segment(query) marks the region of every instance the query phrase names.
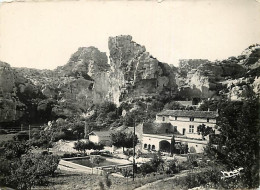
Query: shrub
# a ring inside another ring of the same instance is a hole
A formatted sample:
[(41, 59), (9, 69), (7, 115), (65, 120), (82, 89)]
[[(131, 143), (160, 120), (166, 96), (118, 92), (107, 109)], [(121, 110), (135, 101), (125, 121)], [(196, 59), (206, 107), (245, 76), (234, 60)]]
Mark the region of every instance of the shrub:
[(170, 160), (170, 161), (166, 163), (166, 169), (167, 167), (166, 172), (168, 174), (174, 173), (173, 174), (180, 172), (179, 171), (179, 169), (178, 169), (176, 161), (178, 160)]
[(197, 158), (199, 157), (195, 154), (188, 154), (187, 161), (194, 167), (198, 167)]
[(184, 170), (188, 170), (192, 168), (192, 164), (188, 163), (190, 162), (185, 161), (180, 163), (179, 162), (178, 167), (179, 171)]
[(77, 157), (77, 154), (75, 153), (64, 153), (62, 156), (62, 158), (66, 158)]
[(143, 175), (145, 175), (149, 173), (155, 172), (156, 171), (156, 167), (155, 169), (150, 162), (146, 163), (145, 163), (140, 166), (140, 170)]
[(8, 141), (3, 143), (5, 157), (10, 160), (15, 158), (19, 158), (24, 154), (28, 153), (30, 149), (30, 145), (27, 143), (23, 141), (24, 142)]

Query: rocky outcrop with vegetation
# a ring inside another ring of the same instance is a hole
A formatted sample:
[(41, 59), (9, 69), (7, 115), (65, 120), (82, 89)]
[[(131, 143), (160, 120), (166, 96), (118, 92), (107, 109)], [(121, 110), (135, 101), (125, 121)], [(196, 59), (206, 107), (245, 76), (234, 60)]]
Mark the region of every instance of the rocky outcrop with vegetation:
[[(175, 100), (212, 99), (218, 99), (225, 98), (231, 100), (244, 100), (252, 96), (259, 96), (259, 68), (260, 46), (256, 44), (249, 47), (239, 56), (235, 57), (231, 57), (225, 60), (212, 62), (202, 59), (180, 60), (180, 64), (179, 68), (161, 62), (155, 58), (147, 51), (145, 47), (133, 41), (131, 36), (123, 35), (122, 36), (110, 37), (108, 42), (110, 63), (109, 64), (107, 54), (94, 47), (81, 47), (74, 53), (66, 64), (53, 70), (43, 70), (23, 68), (11, 68), (9, 64), (0, 62), (0, 123), (28, 120), (44, 121), (60, 118), (68, 118), (90, 112), (95, 104), (99, 104), (108, 101), (112, 102), (119, 106), (125, 103), (131, 107), (137, 107), (143, 104), (144, 110), (153, 107), (159, 110), (168, 102)], [(112, 113), (110, 120), (113, 114), (118, 116), (118, 113)]]
[[(260, 46), (256, 44), (251, 46), (244, 51), (240, 56), (235, 57), (231, 57), (225, 60), (212, 62), (200, 60), (188, 61), (181, 61), (178, 78), (179, 92), (181, 97), (190, 99), (195, 98), (203, 98), (201, 99), (213, 98), (218, 99), (224, 96), (225, 97), (231, 100), (241, 100), (245, 99), (249, 97), (253, 94), (259, 95), (259, 89), (257, 81), (259, 76), (260, 50)], [(192, 64), (190, 67), (189, 64)], [(197, 64), (193, 64), (194, 62)]]
[(23, 120), (25, 123), (29, 120), (36, 120), (40, 117), (37, 110), (37, 106), (39, 102), (44, 99), (44, 97), (40, 90), (37, 86), (33, 84), (31, 80), (29, 80), (25, 77), (21, 73), (10, 67), (10, 65), (4, 62), (0, 62), (0, 118), (0, 122), (9, 125), (15, 124), (15, 122)]
[(110, 95), (115, 103), (119, 104), (119, 102), (126, 100), (130, 98), (140, 97), (155, 96), (161, 93), (170, 93), (177, 90), (177, 86), (175, 80), (175, 73), (168, 64), (160, 62), (146, 51), (145, 47), (140, 45), (133, 41), (131, 36), (117, 36), (115, 37), (110, 37), (108, 42), (110, 54), (110, 66), (111, 64), (110, 80), (111, 84)]

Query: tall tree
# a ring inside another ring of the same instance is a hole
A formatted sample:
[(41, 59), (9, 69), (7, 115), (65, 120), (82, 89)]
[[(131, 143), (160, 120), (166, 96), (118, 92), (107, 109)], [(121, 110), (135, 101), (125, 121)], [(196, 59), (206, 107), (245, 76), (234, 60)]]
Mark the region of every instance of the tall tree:
[(207, 153), (210, 158), (215, 159), (220, 163), (226, 165), (227, 169), (233, 169), (239, 167), (244, 167), (243, 184), (248, 188), (253, 188), (259, 186), (259, 131), (260, 127), (259, 122), (259, 99), (251, 99), (246, 101), (224, 101), (219, 104), (218, 107), (220, 111), (217, 125), (219, 126), (220, 134), (218, 138), (213, 141), (218, 145), (217, 148), (210, 143), (209, 144), (206, 150)]
[(174, 134), (171, 139), (171, 148), (170, 146), (171, 150), (170, 148), (171, 154), (172, 157), (176, 149), (175, 146), (175, 141)]

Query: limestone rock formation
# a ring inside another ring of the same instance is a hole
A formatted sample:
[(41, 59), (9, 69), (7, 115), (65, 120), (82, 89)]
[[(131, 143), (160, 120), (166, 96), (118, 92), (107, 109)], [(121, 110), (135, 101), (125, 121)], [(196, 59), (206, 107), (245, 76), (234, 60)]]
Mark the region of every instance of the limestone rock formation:
[(15, 120), (16, 114), (16, 107), (15, 90), (16, 92), (15, 85), (15, 80), (14, 73), (9, 64), (2, 62), (0, 62), (0, 121), (3, 122), (9, 122)]
[[(16, 68), (16, 71), (20, 73), (24, 76), (40, 89), (42, 94), (48, 99), (41, 102), (39, 108), (41, 110), (45, 108), (51, 109), (52, 115), (55, 117), (70, 117), (74, 115), (85, 111), (94, 103), (99, 103), (107, 100), (107, 97), (109, 85), (109, 77), (108, 73), (110, 67), (107, 62), (107, 57), (105, 53), (101, 52), (96, 47), (81, 47), (73, 54), (67, 64), (54, 70), (42, 70), (23, 68)], [(53, 108), (49, 108), (51, 104)]]
[(177, 87), (175, 80), (175, 74), (171, 68), (168, 64), (159, 62), (156, 58), (152, 57), (146, 50), (145, 47), (140, 45), (133, 41), (131, 36), (123, 35), (122, 36), (110, 37), (108, 43), (110, 54), (110, 63), (111, 67), (110, 78), (110, 96), (113, 101), (118, 104), (122, 101), (126, 100), (130, 98), (151, 96), (156, 95), (164, 91), (167, 91), (167, 93), (171, 93), (172, 91), (176, 91)]
[(39, 90), (36, 86), (32, 84), (32, 82), (22, 76), (21, 73), (17, 72), (6, 63), (0, 62), (0, 123), (13, 123), (20, 119), (24, 116), (29, 113), (34, 113), (34, 103), (41, 99), (41, 94)]
[[(220, 98), (221, 95), (231, 100), (243, 100), (249, 98), (254, 93), (259, 95), (257, 82), (258, 80), (260, 68), (259, 66), (260, 58), (260, 46), (257, 44), (251, 46), (244, 51), (241, 56), (234, 57), (230, 57), (225, 60), (212, 62), (206, 61), (199, 63), (200, 59), (193, 65), (188, 65), (194, 63), (194, 61), (182, 61), (180, 65), (185, 68), (179, 68), (180, 73), (177, 80), (180, 92), (179, 91), (179, 96), (190, 99), (195, 98)], [(228, 84), (228, 87), (225, 86)], [(190, 69), (188, 73), (187, 71)]]
[(64, 102), (74, 100), (83, 110), (89, 107), (94, 103), (99, 103), (105, 101), (107, 97), (109, 85), (108, 81), (108, 74), (110, 66), (108, 66), (106, 53), (100, 52), (97, 48), (93, 47), (80, 47), (71, 57), (69, 61), (65, 66), (59, 67), (55, 70), (58, 74), (61, 80), (58, 86), (58, 95), (60, 98), (59, 103), (64, 105)]
[(159, 61), (147, 52), (145, 47), (140, 45), (133, 41), (131, 36), (123, 35), (122, 36), (110, 37), (108, 43), (110, 64), (108, 64), (108, 58), (105, 52), (100, 52), (96, 47), (81, 47), (72, 55), (67, 64), (54, 70), (42, 70), (23, 68), (12, 68), (6, 63), (0, 62), (0, 123), (13, 122), (24, 119), (27, 121), (32, 120), (43, 121), (51, 119), (72, 117), (76, 115), (82, 115), (89, 112), (92, 105), (106, 101), (112, 101), (118, 105), (123, 102), (130, 103), (144, 100), (144, 101), (153, 99), (162, 104), (162, 100), (181, 99), (190, 99), (226, 98), (232, 100), (244, 100), (252, 96), (260, 96), (259, 77), (260, 69), (259, 65), (260, 61), (260, 45), (256, 44), (249, 47), (239, 56), (235, 57), (231, 57), (225, 60), (212, 62), (203, 59), (187, 60), (181, 60), (179, 69)]

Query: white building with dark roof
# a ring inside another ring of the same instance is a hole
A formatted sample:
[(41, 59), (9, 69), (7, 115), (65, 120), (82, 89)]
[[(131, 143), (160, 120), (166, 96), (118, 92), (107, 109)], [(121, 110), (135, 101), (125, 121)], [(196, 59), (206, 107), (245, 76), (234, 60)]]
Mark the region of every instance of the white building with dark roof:
[(153, 123), (145, 123), (138, 127), (137, 131), (141, 132), (142, 149), (149, 151), (164, 151), (169, 152), (171, 144), (171, 139), (174, 134), (176, 149), (180, 152), (181, 147), (187, 147), (189, 152), (195, 152), (199, 153), (203, 151), (206, 146), (208, 142), (208, 138), (202, 140), (202, 135), (199, 135), (197, 131), (198, 126), (203, 124), (206, 126), (211, 127), (214, 131), (216, 127), (216, 120), (219, 114), (215, 111), (203, 111), (173, 110), (164, 110), (156, 115), (156, 121)]
[(111, 142), (111, 135), (109, 131), (93, 131), (87, 135), (89, 135), (89, 140), (94, 143), (99, 143), (106, 144), (110, 142)]
[(195, 138), (200, 139), (201, 137), (202, 136), (197, 133), (197, 127), (200, 125), (204, 124), (209, 127), (211, 127), (215, 130), (216, 122), (216, 118), (218, 117), (218, 113), (215, 111), (204, 111), (184, 110), (166, 110), (161, 112), (156, 115), (156, 122), (159, 123), (171, 123), (171, 125), (175, 127), (179, 133), (186, 137), (191, 138)]

